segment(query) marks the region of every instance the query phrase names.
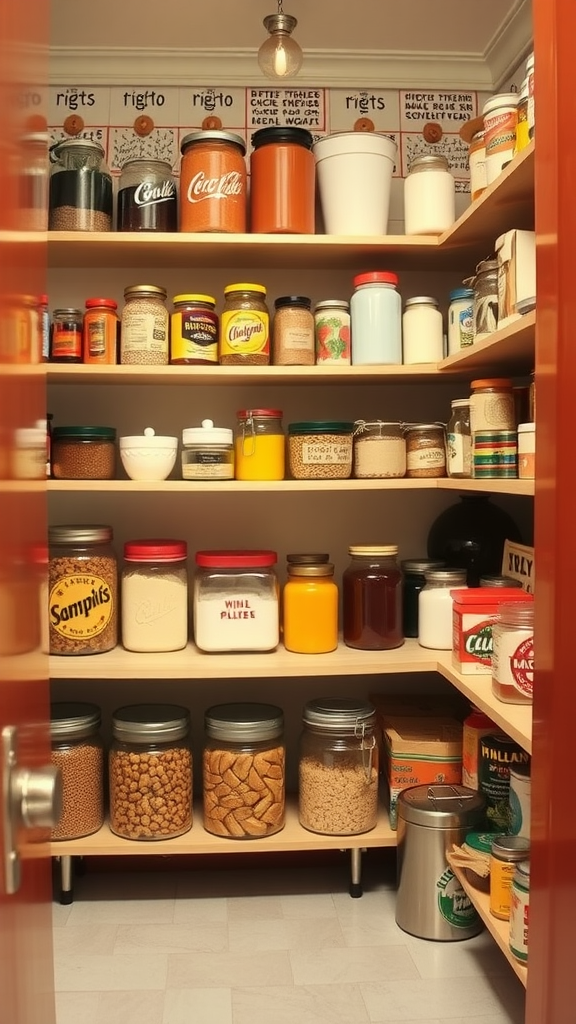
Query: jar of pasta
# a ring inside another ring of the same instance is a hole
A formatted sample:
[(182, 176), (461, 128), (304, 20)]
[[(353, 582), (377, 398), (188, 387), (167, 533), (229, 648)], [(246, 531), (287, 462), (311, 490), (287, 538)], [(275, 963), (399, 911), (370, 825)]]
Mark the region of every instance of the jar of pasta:
[(259, 365), (268, 365), (270, 360), (269, 314), (266, 302), (266, 289), (263, 285), (251, 283), (230, 284), (224, 289), (225, 303), (221, 319), (220, 351), (219, 360), (220, 364)]
[(442, 423), (409, 425), (405, 427), (407, 468), (406, 474), (408, 478), (437, 478), (446, 476), (446, 446), (445, 429)]
[(405, 439), (401, 422), (370, 421), (358, 420), (354, 426), (354, 477), (359, 478), (400, 478), (406, 476), (406, 439)]
[(283, 480), (285, 473), (285, 440), (282, 425), (282, 411), (273, 409), (253, 409), (251, 410), (239, 410), (237, 414), (238, 420), (235, 442), (235, 476), (237, 480)]

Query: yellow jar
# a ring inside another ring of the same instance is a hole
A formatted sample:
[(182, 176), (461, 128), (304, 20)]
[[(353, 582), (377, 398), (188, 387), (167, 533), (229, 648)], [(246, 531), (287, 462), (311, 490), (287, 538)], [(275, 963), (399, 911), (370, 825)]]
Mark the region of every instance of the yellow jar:
[(282, 411), (273, 409), (238, 410), (238, 424), (235, 442), (235, 476), (237, 480), (283, 480), (285, 473), (285, 441), (282, 425)]
[(288, 564), (288, 580), (283, 593), (283, 636), (286, 649), (295, 653), (312, 654), (328, 653), (336, 649), (338, 641), (338, 588), (333, 579), (334, 567), (330, 562), (314, 565)]
[(495, 917), (501, 920), (509, 920), (511, 904), (511, 888), (517, 863), (529, 858), (530, 844), (528, 839), (518, 836), (501, 835), (493, 839), (490, 863), (490, 913)]
[(221, 319), (219, 362), (225, 365), (268, 365), (270, 361), (269, 313), (266, 303), (266, 289), (263, 285), (250, 283), (227, 285), (224, 290), (225, 302)]

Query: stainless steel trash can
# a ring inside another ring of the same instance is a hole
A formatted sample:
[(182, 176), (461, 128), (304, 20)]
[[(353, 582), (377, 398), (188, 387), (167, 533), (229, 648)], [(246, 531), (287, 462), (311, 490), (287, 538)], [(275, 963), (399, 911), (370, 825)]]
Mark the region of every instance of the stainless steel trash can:
[(482, 824), (485, 801), (480, 793), (461, 785), (420, 785), (405, 790), (398, 796), (398, 885), (396, 909), (396, 921), (400, 928), (417, 937), (439, 941), (455, 941), (472, 937), (481, 931), (482, 923), (470, 901), (447, 863), (446, 854), (454, 843), (461, 844), (467, 833)]

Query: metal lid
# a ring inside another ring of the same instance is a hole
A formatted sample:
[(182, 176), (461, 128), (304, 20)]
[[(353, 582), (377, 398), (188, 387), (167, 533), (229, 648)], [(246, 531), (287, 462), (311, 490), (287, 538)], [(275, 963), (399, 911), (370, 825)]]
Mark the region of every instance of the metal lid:
[(149, 284), (135, 284), (137, 285), (127, 286), (124, 290), (124, 297), (125, 299), (132, 295), (141, 296), (145, 294), (149, 294), (161, 297), (164, 301), (167, 297), (167, 291), (165, 287)]
[(128, 561), (141, 562), (171, 562), (184, 560), (187, 556), (187, 542), (182, 540), (160, 539), (145, 539), (126, 542), (124, 546), (124, 556)]
[(243, 156), (246, 151), (246, 146), (244, 141), (239, 135), (229, 132), (213, 129), (208, 130), (195, 131), (186, 135), (182, 140), (180, 148), (183, 155), (186, 148), (193, 143), (205, 142), (230, 143), (241, 148)]
[(409, 559), (400, 561), (401, 569), (406, 573), (412, 573), (423, 574), (427, 571), (435, 569), (442, 569), (446, 564), (444, 561), (424, 559)]
[(289, 296), (282, 296), (275, 299), (275, 309), (278, 309), (288, 307), (292, 307), (303, 308), (307, 310), (311, 310), (311, 298), (304, 296), (293, 295)]
[(349, 312), (350, 308), (350, 303), (348, 301), (337, 299), (329, 299), (325, 300), (322, 300), (316, 303), (315, 308), (315, 313), (330, 308), (334, 308)]
[(258, 130), (252, 134), (252, 143), (254, 150), (271, 143), (293, 143), (301, 146), (311, 151), (314, 139), (311, 133), (306, 129), (298, 127), (286, 126), (279, 126), (277, 127), (266, 127)]
[(474, 294), (473, 289), (464, 287), (460, 287), (449, 292), (449, 301), (451, 302), (456, 301), (462, 299), (472, 299)]
[(451, 401), (451, 408), (461, 408), (470, 406), (470, 397), (465, 399), (459, 399)]
[(517, 863), (515, 869), (515, 874), (514, 879), (521, 884), (524, 884), (528, 889), (530, 882), (530, 860), (524, 860)]
[(53, 440), (69, 438), (76, 438), (80, 440), (103, 440), (114, 441), (116, 437), (116, 428), (100, 426), (67, 426), (65, 427), (54, 427), (52, 433)]
[(434, 423), (406, 424), (404, 427), (404, 433), (427, 431), (434, 430), (439, 430), (444, 431), (444, 424), (438, 422)]
[(321, 564), (329, 562), (329, 553), (294, 553), (286, 555), (288, 565), (310, 565)]
[(54, 317), (61, 316), (59, 317), (66, 316), (72, 319), (82, 319), (83, 315), (82, 310), (76, 308), (70, 307), (64, 307), (62, 308), (54, 309), (53, 314)]
[(431, 305), (435, 307), (435, 308), (439, 308), (439, 304), (437, 300), (433, 297), (429, 296), (418, 296), (407, 299), (405, 303), (405, 309), (409, 309), (407, 308), (418, 305)]
[(49, 527), (48, 534), (49, 543), (53, 545), (64, 544), (105, 544), (110, 542), (113, 537), (113, 531), (112, 527), (104, 525), (55, 525)]
[(278, 739), (283, 732), (284, 718), (282, 709), (274, 705), (254, 702), (243, 702), (218, 705), (209, 708), (205, 713), (205, 728), (207, 736), (224, 741), (233, 742), (237, 741), (244, 742)]
[(52, 152), (58, 157), (60, 152), (67, 149), (82, 148), (93, 151), (103, 156), (105, 151), (103, 146), (98, 142), (94, 140), (83, 138), (73, 138), (69, 139), (64, 139), (54, 144), (51, 148)]
[(465, 845), (475, 852), (489, 856), (492, 849), (492, 843), (496, 837), (494, 833), (470, 832), (465, 837)]
[(485, 798), (481, 793), (460, 785), (439, 785), (420, 785), (403, 790), (399, 795), (397, 804), (398, 816), (407, 822), (431, 827), (450, 828), (477, 824), (485, 807)]
[(510, 577), (499, 575), (488, 575), (480, 577), (479, 583), (480, 587), (497, 588), (521, 588), (522, 584), (521, 581)]
[(204, 303), (216, 306), (216, 301), (215, 297), (208, 295), (195, 293), (176, 294), (173, 299), (173, 304), (184, 303)]
[(253, 409), (244, 409), (238, 410), (236, 415), (239, 420), (244, 420), (256, 418), (268, 418), (281, 419), (283, 414), (282, 410), (274, 409), (257, 408)]
[(354, 424), (350, 422), (334, 421), (304, 421), (302, 422), (290, 423), (288, 426), (288, 433), (293, 435), (310, 434), (352, 434), (354, 429)]
[(444, 170), (449, 171), (449, 163), (447, 158), (441, 154), (429, 153), (417, 156), (412, 162), (409, 169), (409, 173), (419, 172), (433, 170)]
[(492, 845), (492, 853), (496, 858), (508, 861), (521, 861), (525, 860), (530, 850), (530, 839), (516, 835), (500, 835), (494, 838)]
[(425, 576), (426, 582), (444, 583), (448, 586), (453, 584), (465, 582), (467, 577), (467, 571), (459, 569), (451, 569), (447, 568), (443, 569), (425, 570)]
[(190, 715), (187, 709), (180, 706), (168, 704), (142, 704), (122, 707), (114, 712), (112, 719), (112, 731), (115, 738), (128, 742), (144, 743), (149, 742), (162, 742), (181, 739), (187, 735), (190, 723)]
[(288, 565), (288, 573), (290, 576), (309, 577), (319, 577), (332, 576), (334, 573), (334, 563), (324, 562), (316, 565)]
[(79, 738), (96, 733), (101, 723), (101, 711), (97, 705), (87, 702), (56, 702), (50, 704), (50, 733), (52, 741)]
[(348, 548), (349, 554), (354, 557), (376, 557), (380, 556), (387, 557), (393, 557), (398, 554), (398, 545), (383, 545), (375, 546), (353, 545)]
[(316, 698), (306, 703), (303, 710), (303, 722), (331, 732), (349, 731), (361, 737), (366, 727), (371, 727), (375, 724), (376, 714), (374, 707), (368, 702), (350, 698)]

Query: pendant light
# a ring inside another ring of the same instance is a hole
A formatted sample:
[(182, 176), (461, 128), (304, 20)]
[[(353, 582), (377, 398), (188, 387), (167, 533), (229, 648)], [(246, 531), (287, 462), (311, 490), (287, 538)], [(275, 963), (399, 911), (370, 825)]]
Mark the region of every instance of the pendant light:
[(272, 78), (288, 78), (296, 75), (302, 64), (303, 56), (301, 48), (296, 41), (291, 38), (291, 34), (297, 24), (297, 19), (283, 12), (282, 0), (278, 0), (278, 10), (276, 14), (269, 15), (264, 19), (263, 23), (270, 35), (261, 46), (258, 52), (258, 63), (264, 74)]

